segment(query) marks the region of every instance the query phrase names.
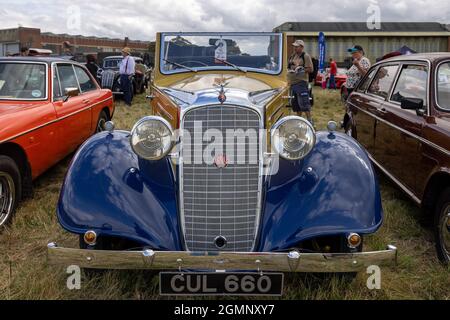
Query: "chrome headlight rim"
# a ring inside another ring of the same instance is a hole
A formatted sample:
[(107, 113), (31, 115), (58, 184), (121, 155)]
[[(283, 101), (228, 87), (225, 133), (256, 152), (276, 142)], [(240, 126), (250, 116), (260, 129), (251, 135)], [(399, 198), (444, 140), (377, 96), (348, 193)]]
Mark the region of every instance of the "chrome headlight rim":
[(145, 157), (140, 154), (136, 150), (132, 140), (134, 135), (135, 134), (137, 129), (144, 123), (150, 121), (159, 121), (164, 125), (166, 126), (170, 133), (171, 137), (175, 136), (174, 135), (174, 131), (170, 123), (165, 119), (161, 117), (157, 116), (145, 116), (136, 122), (131, 131), (130, 138), (130, 144), (133, 151), (139, 157), (146, 160), (153, 161), (157, 161), (162, 159), (166, 157), (170, 153), (174, 146), (174, 142), (172, 138), (168, 147), (167, 152), (161, 154), (161, 156), (149, 158), (150, 157)]
[[(292, 161), (296, 161), (301, 160), (305, 158), (310, 154), (317, 142), (317, 137), (316, 132), (313, 126), (309, 121), (302, 117), (296, 116), (288, 116), (281, 119), (272, 126), (271, 133), (271, 143), (272, 149), (274, 149), (281, 158), (287, 160)], [(302, 156), (294, 158), (285, 156), (277, 147), (274, 143), (276, 134), (280, 127), (287, 122), (294, 120), (303, 122), (310, 129), (312, 133), (312, 137), (313, 141), (312, 141), (310, 150)]]

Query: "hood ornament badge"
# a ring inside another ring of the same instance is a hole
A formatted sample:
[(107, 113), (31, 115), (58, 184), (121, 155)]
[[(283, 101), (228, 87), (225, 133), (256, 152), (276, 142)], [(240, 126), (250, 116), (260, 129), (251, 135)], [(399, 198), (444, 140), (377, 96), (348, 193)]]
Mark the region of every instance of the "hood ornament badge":
[(218, 99), (221, 104), (222, 104), (226, 102), (226, 100), (227, 100), (225, 87), (230, 83), (226, 82), (225, 83), (226, 79), (222, 77), (223, 78), (219, 78), (215, 79), (215, 81), (214, 86), (219, 88), (218, 94), (219, 92)]

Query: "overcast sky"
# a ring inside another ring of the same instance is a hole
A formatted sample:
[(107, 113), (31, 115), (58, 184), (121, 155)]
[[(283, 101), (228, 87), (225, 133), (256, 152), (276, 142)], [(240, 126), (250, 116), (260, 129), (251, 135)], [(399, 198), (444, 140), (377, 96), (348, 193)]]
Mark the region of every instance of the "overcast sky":
[(163, 0), (71, 0), (46, 1), (24, 0), (0, 0), (0, 28), (13, 28), (19, 25), (29, 27), (38, 27), (44, 32), (64, 33), (123, 38), (128, 35), (131, 39), (146, 40), (153, 40), (157, 31), (270, 31), (276, 26), (288, 21), (366, 21), (369, 16), (367, 12), (370, 4), (378, 4), (381, 14), (381, 21), (420, 21), (450, 23), (450, 7), (448, 1), (428, 0), (322, 0), (318, 1), (310, 0)]

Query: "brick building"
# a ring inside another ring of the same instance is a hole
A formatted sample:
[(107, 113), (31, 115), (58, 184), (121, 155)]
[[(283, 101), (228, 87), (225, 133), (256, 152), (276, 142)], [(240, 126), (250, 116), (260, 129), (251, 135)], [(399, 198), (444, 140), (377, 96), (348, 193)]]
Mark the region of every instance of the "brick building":
[(52, 50), (54, 54), (66, 54), (69, 50), (72, 54), (81, 53), (120, 52), (124, 46), (130, 47), (134, 53), (148, 53), (152, 46), (151, 42), (135, 40), (131, 40), (127, 38), (121, 39), (117, 39), (85, 36), (79, 35), (57, 34), (46, 32), (42, 32), (37, 28), (18, 27), (18, 28), (0, 30), (0, 56), (4, 56), (8, 53), (14, 54), (20, 52), (20, 47), (39, 48)]

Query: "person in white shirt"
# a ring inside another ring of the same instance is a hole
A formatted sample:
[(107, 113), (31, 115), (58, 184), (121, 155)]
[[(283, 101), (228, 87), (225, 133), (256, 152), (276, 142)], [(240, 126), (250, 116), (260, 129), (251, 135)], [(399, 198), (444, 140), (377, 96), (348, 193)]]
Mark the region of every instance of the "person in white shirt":
[(131, 86), (132, 77), (135, 72), (135, 62), (134, 58), (130, 55), (132, 50), (126, 46), (122, 51), (123, 59), (120, 65), (119, 71), (120, 73), (121, 88), (123, 92), (124, 96), (124, 101), (127, 106), (131, 106), (132, 101), (133, 97), (132, 84)]

